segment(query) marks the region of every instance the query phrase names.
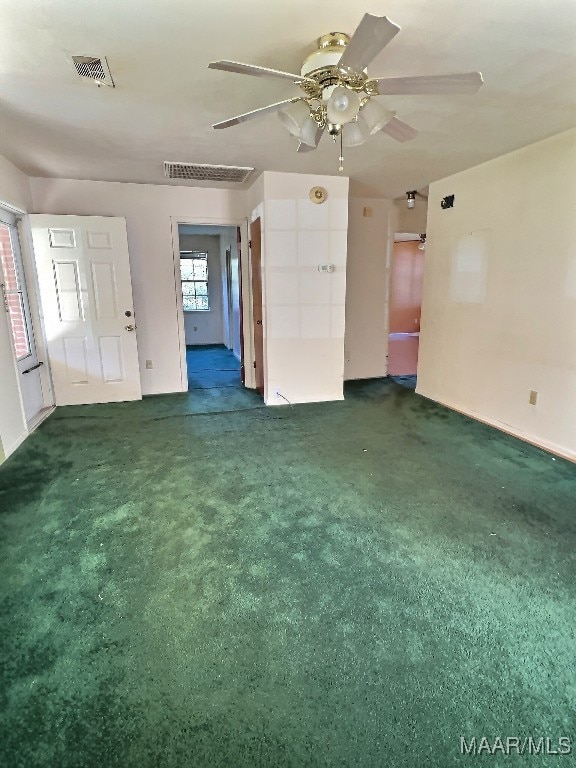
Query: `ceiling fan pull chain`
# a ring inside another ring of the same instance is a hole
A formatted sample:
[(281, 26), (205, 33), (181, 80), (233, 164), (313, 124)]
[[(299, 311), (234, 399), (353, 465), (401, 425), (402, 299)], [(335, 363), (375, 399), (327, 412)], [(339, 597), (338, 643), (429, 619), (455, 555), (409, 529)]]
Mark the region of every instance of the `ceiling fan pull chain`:
[(343, 133), (341, 130), (340, 135), (340, 149), (339, 166), (339, 170), (341, 173), (344, 169), (343, 145)]

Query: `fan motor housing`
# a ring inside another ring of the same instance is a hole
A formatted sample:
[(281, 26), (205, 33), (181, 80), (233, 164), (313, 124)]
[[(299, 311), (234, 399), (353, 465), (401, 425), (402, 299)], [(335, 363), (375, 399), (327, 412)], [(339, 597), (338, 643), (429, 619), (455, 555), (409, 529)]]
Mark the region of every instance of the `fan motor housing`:
[(305, 59), (301, 68), (301, 76), (314, 76), (314, 79), (318, 79), (324, 71), (328, 72), (337, 66), (346, 46), (351, 38), (344, 33), (332, 32), (323, 36), (318, 39), (318, 48)]
[[(320, 87), (322, 100), (327, 101), (335, 87), (341, 83), (343, 73), (337, 68), (346, 47), (350, 41), (350, 37), (346, 33), (338, 32), (331, 32), (318, 39), (317, 49), (304, 60), (301, 69), (301, 75), (315, 80)], [(347, 85), (357, 90), (363, 90), (363, 85), (367, 78), (365, 72), (352, 74), (354, 81)], [(300, 84), (305, 93), (310, 91), (309, 96), (318, 95), (311, 92), (315, 89), (305, 82)]]

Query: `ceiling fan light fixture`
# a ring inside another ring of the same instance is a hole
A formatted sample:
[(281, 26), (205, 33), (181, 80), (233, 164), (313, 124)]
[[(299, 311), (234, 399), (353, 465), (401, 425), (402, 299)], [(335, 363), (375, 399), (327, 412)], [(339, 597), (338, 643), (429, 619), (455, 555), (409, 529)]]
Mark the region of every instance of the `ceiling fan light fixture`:
[(317, 143), (317, 132), (319, 127), (317, 122), (313, 118), (309, 116), (302, 126), (301, 132), (298, 137), (301, 142), (311, 147), (316, 147)]
[(302, 132), (307, 120), (310, 119), (310, 110), (306, 100), (299, 100), (281, 109), (278, 113), (279, 119), (290, 134), (302, 140)]
[(361, 103), (360, 95), (355, 91), (343, 86), (337, 86), (333, 91), (327, 103), (327, 118), (328, 122), (342, 125), (350, 122), (355, 119), (359, 112)]
[(385, 109), (376, 101), (370, 99), (361, 107), (360, 115), (366, 123), (370, 135), (374, 134), (380, 130), (393, 119), (396, 113)]
[(361, 145), (367, 140), (370, 134), (368, 126), (360, 115), (356, 120), (347, 123), (342, 126), (342, 142), (344, 147), (352, 147)]

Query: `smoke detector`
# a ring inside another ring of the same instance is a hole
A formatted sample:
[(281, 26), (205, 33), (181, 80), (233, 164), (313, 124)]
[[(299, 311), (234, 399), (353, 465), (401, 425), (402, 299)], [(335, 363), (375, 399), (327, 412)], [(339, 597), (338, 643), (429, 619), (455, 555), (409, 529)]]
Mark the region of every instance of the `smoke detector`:
[(164, 161), (164, 174), (167, 178), (187, 180), (212, 181), (223, 182), (235, 182), (239, 183), (244, 182), (253, 171), (253, 167), (244, 167), (217, 165), (174, 162)]
[(111, 87), (115, 87), (113, 79), (105, 56), (87, 56), (73, 55), (70, 58), (77, 74), (83, 79), (92, 80), (99, 88), (102, 84)]

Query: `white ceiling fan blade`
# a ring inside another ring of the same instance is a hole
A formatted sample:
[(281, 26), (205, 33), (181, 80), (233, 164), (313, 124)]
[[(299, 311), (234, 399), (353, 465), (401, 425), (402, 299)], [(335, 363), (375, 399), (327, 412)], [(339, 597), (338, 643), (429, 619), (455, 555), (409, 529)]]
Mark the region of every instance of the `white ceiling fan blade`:
[(369, 78), (377, 80), (378, 86), (379, 95), (444, 94), (472, 94), (477, 92), (483, 83), (482, 73), (478, 72), (468, 72), (470, 73), (424, 76), (381, 78)]
[(207, 66), (212, 69), (250, 75), (260, 77), (265, 77), (267, 76), (290, 80), (294, 83), (298, 83), (306, 81), (315, 82), (311, 79), (303, 76), (285, 72), (260, 66), (225, 60), (212, 62)]
[(324, 128), (318, 127), (316, 131), (315, 138), (315, 144), (312, 146), (303, 142), (299, 143), (297, 150), (298, 153), (304, 153), (314, 151), (317, 147), (320, 140), (324, 132)]
[(272, 104), (228, 119), (213, 125), (213, 129), (221, 129), (233, 126), (267, 114), (278, 111), (286, 105), (301, 100), (298, 98), (293, 98)]
[(418, 131), (411, 126), (395, 117), (394, 117), (380, 130), (400, 142), (405, 142), (414, 138), (418, 135)]
[(393, 38), (401, 29), (386, 17), (378, 17), (367, 13), (363, 17), (346, 48), (338, 64), (339, 68), (358, 72), (362, 71)]

